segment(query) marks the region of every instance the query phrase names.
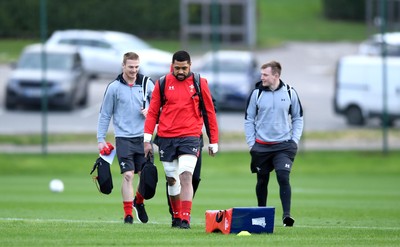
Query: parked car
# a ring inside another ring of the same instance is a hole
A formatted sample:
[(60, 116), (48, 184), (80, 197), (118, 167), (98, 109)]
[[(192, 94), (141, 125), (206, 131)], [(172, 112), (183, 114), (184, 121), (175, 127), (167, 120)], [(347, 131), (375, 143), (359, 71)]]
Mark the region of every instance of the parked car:
[(360, 44), (359, 49), (359, 54), (366, 55), (380, 56), (382, 52), (382, 47), (383, 41), (385, 41), (387, 54), (389, 56), (400, 56), (400, 32), (393, 32), (389, 33), (385, 33), (384, 35), (380, 34), (375, 34), (373, 35), (368, 39)]
[[(383, 76), (383, 64), (381, 56), (352, 55), (354, 56), (346, 56), (340, 59), (337, 65), (335, 86), (334, 95), (334, 107), (335, 113), (345, 116), (349, 125), (355, 125), (360, 126), (365, 124), (369, 118), (378, 117), (382, 117), (384, 111)], [(386, 95), (388, 124), (393, 125), (395, 120), (400, 118), (400, 57), (388, 57), (386, 61)]]
[(169, 70), (172, 58), (172, 54), (168, 52), (153, 48), (147, 43), (141, 39), (131, 34), (121, 32), (113, 31), (81, 30), (60, 30), (53, 33), (46, 43), (49, 44), (69, 44), (79, 47), (85, 70), (89, 72), (92, 77), (103, 76), (114, 78), (122, 71), (122, 62), (123, 56), (126, 52), (131, 51), (138, 53), (140, 57), (140, 73), (144, 74), (151, 77), (155, 80), (164, 74), (169, 72)]
[(218, 50), (220, 51), (206, 53), (200, 60), (193, 63), (193, 71), (200, 73), (201, 76), (207, 79), (212, 93), (216, 101), (217, 108), (221, 110), (225, 110), (244, 111), (246, 106), (247, 100), (251, 91), (255, 87), (255, 83), (260, 80), (260, 70), (257, 65), (257, 61), (253, 53), (249, 51), (223, 50)]
[[(87, 103), (88, 97), (88, 86), (89, 78), (82, 66), (82, 62), (79, 52), (75, 47), (64, 45), (48, 45), (34, 44), (26, 47), (23, 51), (16, 65), (7, 81), (5, 99), (5, 105), (6, 109), (14, 109), (20, 105), (25, 106), (29, 106), (40, 105), (46, 91), (49, 106), (58, 106), (70, 110), (79, 105), (83, 106)], [(42, 65), (43, 57), (45, 60), (45, 71)], [(47, 87), (44, 87), (42, 82), (46, 82)]]

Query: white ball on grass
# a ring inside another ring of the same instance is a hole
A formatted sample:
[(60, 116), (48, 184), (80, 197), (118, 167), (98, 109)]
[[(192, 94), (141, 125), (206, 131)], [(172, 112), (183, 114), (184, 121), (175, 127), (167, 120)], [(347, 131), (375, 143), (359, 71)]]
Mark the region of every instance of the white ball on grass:
[(64, 186), (63, 182), (59, 179), (55, 179), (51, 180), (49, 185), (50, 191), (54, 192), (59, 193), (64, 191)]

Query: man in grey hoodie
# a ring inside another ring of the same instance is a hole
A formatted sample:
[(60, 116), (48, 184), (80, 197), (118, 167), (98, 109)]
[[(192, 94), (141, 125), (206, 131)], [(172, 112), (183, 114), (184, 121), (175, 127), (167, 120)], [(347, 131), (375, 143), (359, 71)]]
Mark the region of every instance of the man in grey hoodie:
[(148, 77), (138, 73), (140, 64), (139, 57), (135, 52), (129, 52), (123, 55), (122, 70), (122, 74), (118, 75), (116, 79), (107, 86), (99, 115), (97, 131), (98, 148), (100, 151), (107, 147), (106, 136), (112, 117), (114, 130), (116, 146), (116, 152), (122, 176), (122, 187), (121, 189), (123, 202), (124, 216), (124, 223), (133, 224), (133, 218), (132, 209), (135, 209), (138, 220), (143, 223), (147, 223), (148, 217), (144, 205), (144, 198), (137, 190), (134, 197), (133, 182), (134, 174), (138, 174), (141, 170), (146, 161), (144, 154), (143, 138), (144, 130), (144, 124), (148, 109), (149, 103), (154, 87), (153, 81)]
[(261, 66), (261, 81), (257, 83), (255, 88), (249, 97), (246, 109), (244, 125), (247, 143), (250, 149), (251, 159), (251, 172), (257, 174), (256, 194), (258, 202), (258, 206), (266, 206), (270, 173), (275, 170), (280, 190), (280, 195), (283, 211), (283, 226), (293, 226), (294, 220), (291, 216), (290, 212), (291, 206), (291, 189), (289, 177), (297, 151), (299, 141), (301, 137), (303, 129), (303, 110), (297, 93), (293, 88), (286, 84), (280, 79), (281, 71), (281, 66), (279, 62), (272, 61)]

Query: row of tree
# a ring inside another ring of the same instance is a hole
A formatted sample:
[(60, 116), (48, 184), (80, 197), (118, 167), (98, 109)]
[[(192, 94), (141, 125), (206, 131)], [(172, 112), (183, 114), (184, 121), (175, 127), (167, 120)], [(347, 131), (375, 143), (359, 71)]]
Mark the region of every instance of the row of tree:
[(40, 37), (42, 24), (47, 22), (46, 29), (49, 35), (55, 30), (70, 29), (76, 28), (81, 29), (116, 30), (135, 34), (145, 37), (176, 37), (179, 33), (179, 0), (146, 0), (144, 1), (136, 0), (34, 0), (0, 0), (0, 38), (36, 38)]
[(324, 16), (329, 19), (346, 20), (357, 21), (361, 21), (365, 20), (366, 0), (350, 0), (352, 1), (346, 0), (323, 0), (323, 6)]
[[(142, 37), (176, 38), (179, 34), (179, 22), (180, 0), (67, 0), (0, 0), (0, 38), (34, 38), (40, 37), (41, 26), (46, 24), (47, 33), (51, 34), (54, 30), (78, 28), (112, 30), (116, 30), (135, 34)], [(323, 5), (323, 12), (326, 17), (332, 19), (353, 20), (357, 20), (361, 21), (365, 19), (365, 0), (321, 0)], [(198, 9), (191, 9), (188, 11), (198, 12)]]

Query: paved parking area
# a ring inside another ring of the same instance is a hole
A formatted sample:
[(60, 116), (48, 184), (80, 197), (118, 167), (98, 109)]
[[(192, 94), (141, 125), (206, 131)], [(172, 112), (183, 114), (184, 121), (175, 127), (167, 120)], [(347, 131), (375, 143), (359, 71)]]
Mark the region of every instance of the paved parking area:
[[(278, 48), (257, 51), (256, 55), (260, 64), (273, 60), (280, 61), (283, 67), (282, 80), (294, 87), (298, 92), (304, 108), (305, 124), (305, 131), (332, 131), (349, 129), (343, 117), (335, 115), (332, 102), (333, 97), (335, 66), (340, 57), (356, 53), (358, 44), (345, 42), (339, 43), (310, 43), (290, 42)], [(50, 133), (62, 132), (66, 133), (95, 132), (98, 113), (104, 90), (109, 80), (97, 80), (91, 83), (89, 106), (84, 109), (79, 109), (70, 113), (56, 112), (49, 113), (47, 121), (47, 128)], [(8, 112), (4, 110), (4, 93), (5, 81), (10, 69), (8, 65), (0, 65), (0, 133), (41, 133), (43, 124), (41, 112), (24, 111)], [(218, 117), (221, 132), (243, 132), (244, 112), (227, 113), (221, 112)], [(373, 143), (334, 143), (320, 143), (307, 140), (302, 147), (307, 149), (314, 148), (325, 149), (329, 148), (342, 149), (344, 145), (366, 149), (379, 149), (382, 145), (380, 139)], [(220, 144), (231, 150), (246, 149), (245, 140), (241, 142)], [(364, 128), (379, 128), (379, 122), (372, 121)], [(68, 146), (51, 147), (54, 151), (68, 149)], [(392, 140), (391, 146), (397, 145), (398, 140)], [(30, 147), (30, 149), (40, 150), (40, 147)], [(400, 126), (399, 120), (395, 128)], [(78, 150), (83, 150), (83, 147), (79, 146)], [(11, 151), (16, 147), (9, 147)], [(1, 150), (6, 151), (6, 146)]]

